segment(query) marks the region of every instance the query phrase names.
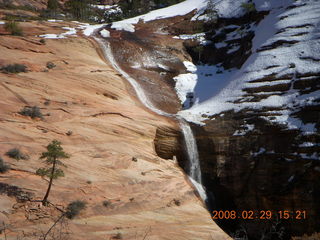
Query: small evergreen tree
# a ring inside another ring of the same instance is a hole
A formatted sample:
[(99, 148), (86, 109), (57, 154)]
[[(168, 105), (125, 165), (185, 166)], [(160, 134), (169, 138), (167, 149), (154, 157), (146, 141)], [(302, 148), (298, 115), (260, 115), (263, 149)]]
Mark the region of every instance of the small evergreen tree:
[(78, 215), (86, 206), (86, 202), (78, 200), (76, 201), (74, 201), (68, 204), (65, 215), (66, 215), (67, 218), (72, 219)]
[(207, 4), (206, 12), (210, 22), (216, 22), (218, 18), (218, 12), (216, 8), (215, 3), (214, 4), (213, 0), (209, 0)]
[(0, 158), (0, 173), (4, 173), (8, 171), (9, 169), (10, 171), (10, 166), (6, 164), (5, 163), (1, 157)]
[(257, 12), (256, 11), (255, 4), (252, 2), (248, 2), (250, 3), (242, 3), (241, 6), (246, 12), (247, 13)]
[(59, 7), (59, 4), (57, 0), (48, 0), (47, 6), (47, 10), (49, 11), (51, 15), (55, 16)]
[(49, 184), (46, 193), (42, 201), (42, 202), (45, 206), (47, 204), (47, 200), (50, 192), (53, 180), (53, 179), (57, 179), (59, 177), (64, 177), (64, 171), (56, 167), (59, 165), (66, 166), (58, 159), (63, 159), (71, 157), (66, 153), (64, 152), (60, 142), (56, 140), (54, 140), (45, 148), (47, 148), (47, 152), (43, 152), (40, 157), (40, 159), (45, 159), (45, 163), (50, 166), (47, 168), (39, 168), (36, 173), (37, 174), (41, 176), (45, 176), (49, 177)]
[(68, 0), (65, 4), (65, 6), (68, 12), (75, 18), (79, 20), (89, 20), (90, 18), (94, 13), (92, 5), (95, 2), (92, 0)]
[(17, 22), (13, 20), (10, 20), (6, 22), (4, 27), (6, 31), (7, 31), (12, 35), (18, 36), (22, 36), (23, 35), (23, 31), (18, 22)]
[(198, 52), (198, 62), (201, 63), (201, 55), (204, 50), (204, 46), (203, 46), (199, 44), (199, 45), (194, 48), (194, 50), (197, 54)]

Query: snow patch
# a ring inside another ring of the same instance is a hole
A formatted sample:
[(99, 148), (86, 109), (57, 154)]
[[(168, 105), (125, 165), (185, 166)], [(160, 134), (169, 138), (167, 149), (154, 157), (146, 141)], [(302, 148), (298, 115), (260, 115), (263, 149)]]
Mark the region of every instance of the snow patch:
[(266, 149), (264, 148), (260, 148), (258, 152), (252, 153), (251, 155), (255, 157), (266, 152)]
[(110, 36), (110, 32), (108, 30), (104, 29), (100, 31), (101, 36), (105, 38), (109, 38)]
[(67, 30), (68, 30), (67, 32), (59, 34), (46, 34), (40, 35), (38, 36), (44, 38), (49, 39), (62, 39), (67, 37), (65, 36), (69, 36), (76, 35), (77, 31), (75, 28), (67, 27), (62, 27), (62, 29)]
[[(284, 125), (291, 129), (299, 129), (307, 133), (316, 132), (315, 124), (305, 124), (298, 119), (291, 116), (300, 106), (317, 104), (316, 101), (319, 97), (319, 91), (309, 94), (304, 94), (294, 89), (292, 89), (280, 95), (274, 93), (265, 99), (254, 101), (249, 101), (253, 96), (243, 97), (245, 93), (243, 89), (248, 88), (274, 85), (279, 84), (293, 84), (296, 80), (295, 75), (298, 71), (300, 74), (318, 72), (319, 70), (319, 62), (305, 59), (309, 59), (317, 58), (315, 54), (319, 53), (320, 45), (319, 39), (320, 33), (320, 21), (319, 17), (320, 7), (320, 2), (315, 0), (306, 1), (305, 4), (295, 8), (287, 8), (288, 6), (300, 4), (287, 0), (278, 1), (276, 0), (253, 0), (258, 10), (270, 8), (270, 13), (256, 26), (251, 26), (250, 29), (256, 32), (253, 41), (252, 54), (241, 68), (228, 76), (222, 71), (227, 84), (222, 85), (218, 87), (214, 81), (218, 75), (218, 73), (207, 79), (208, 83), (204, 85), (201, 89), (197, 89), (201, 82), (198, 75), (197, 85), (194, 92), (200, 101), (191, 108), (178, 113), (188, 120), (199, 124), (206, 119), (206, 116), (211, 116), (226, 111), (232, 110), (236, 112), (246, 108), (254, 110), (259, 110), (265, 107), (283, 107), (287, 110), (279, 111), (279, 114), (273, 118), (265, 117), (266, 120)], [(280, 79), (283, 76), (294, 76), (292, 77), (286, 77), (282, 80), (270, 82), (266, 81), (262, 82), (250, 83), (250, 81), (264, 78), (272, 74), (277, 74)], [(275, 48), (269, 47), (274, 43), (281, 40), (294, 41), (299, 41), (294, 44), (284, 44)], [(216, 45), (217, 48), (226, 47), (227, 45), (224, 41)], [(233, 32), (227, 34), (227, 39), (236, 37)], [(220, 2), (226, 5), (229, 1), (225, 0)], [(204, 95), (207, 97), (201, 99)]]
[(186, 40), (191, 39), (196, 40), (202, 45), (207, 45), (213, 42), (209, 40), (206, 40), (205, 37), (205, 33), (199, 33), (195, 34), (185, 34), (177, 36), (172, 37), (176, 39)]
[(174, 78), (174, 79), (176, 82), (175, 88), (178, 96), (181, 102), (184, 103), (187, 99), (187, 94), (189, 93), (193, 93), (195, 87), (198, 79), (196, 74), (188, 73), (184, 74), (181, 74), (175, 77)]
[(215, 47), (218, 49), (225, 47), (227, 47), (227, 43), (223, 42), (218, 42), (220, 43), (215, 43)]
[(304, 159), (316, 160), (320, 160), (320, 157), (318, 153), (316, 152), (315, 151), (312, 155), (303, 153), (301, 153), (298, 155)]
[(305, 142), (301, 144), (300, 143), (299, 147), (310, 147), (317, 146), (317, 144), (310, 142)]
[(92, 7), (97, 8), (102, 10), (106, 10), (114, 8), (115, 8), (119, 5), (91, 5)]
[(296, 175), (294, 175), (290, 176), (290, 178), (288, 180), (288, 182), (292, 182), (295, 176)]
[(63, 22), (63, 20), (51, 19), (46, 20), (49, 22)]
[(254, 129), (254, 124), (247, 124), (240, 127), (244, 129), (238, 130), (236, 130), (233, 134), (233, 136), (242, 136), (246, 135), (246, 134)]
[(183, 63), (185, 66), (188, 72), (195, 73), (197, 70), (197, 68), (192, 62), (188, 61), (184, 61)]
[(134, 25), (128, 22), (116, 22), (112, 24), (111, 28), (114, 29), (121, 31), (121, 30), (131, 32), (135, 32), (135, 29)]
[(207, 2), (207, 0), (187, 0), (180, 3), (164, 8), (158, 9), (142, 15), (128, 19), (127, 19), (113, 23), (111, 27), (115, 29), (118, 29), (128, 31), (128, 28), (131, 32), (134, 28), (127, 24), (137, 24), (140, 19), (146, 22), (158, 19), (160, 19), (172, 17), (180, 15), (184, 15), (196, 9), (198, 10), (205, 9)]
[(95, 25), (84, 25), (81, 27), (79, 27), (83, 29), (83, 34), (87, 36), (89, 36), (96, 30), (104, 26), (104, 24), (99, 24)]

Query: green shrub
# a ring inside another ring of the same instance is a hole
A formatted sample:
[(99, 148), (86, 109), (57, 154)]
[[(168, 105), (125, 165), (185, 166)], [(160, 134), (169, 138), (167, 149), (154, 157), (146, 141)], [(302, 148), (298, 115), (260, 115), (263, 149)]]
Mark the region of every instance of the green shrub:
[[(46, 176), (50, 178), (51, 178), (51, 176), (52, 172), (52, 168), (47, 169), (43, 168), (39, 168), (38, 170), (37, 168), (36, 174), (43, 177)], [(60, 178), (58, 177), (63, 177), (65, 176), (63, 170), (59, 169), (55, 169), (54, 174), (53, 172), (53, 176), (52, 178), (55, 179)]]
[(247, 13), (253, 12), (257, 11), (256, 10), (254, 3), (250, 2), (251, 3), (243, 3), (242, 2), (241, 7), (244, 8)]
[(7, 65), (1, 68), (1, 70), (7, 73), (14, 73), (27, 72), (27, 67), (25, 65), (21, 64), (11, 64)]
[(18, 10), (32, 11), (34, 12), (38, 11), (31, 5), (28, 5), (18, 6), (11, 3), (13, 1), (1, 1), (4, 3), (0, 3), (0, 9)]
[(176, 4), (183, 1), (184, 0), (156, 0), (154, 1), (157, 7), (166, 7), (171, 5)]
[(47, 5), (47, 9), (50, 11), (56, 12), (58, 10), (59, 6), (59, 4), (57, 0), (48, 0)]
[(216, 22), (218, 18), (218, 11), (214, 2), (212, 1), (214, 0), (210, 0), (207, 2), (206, 13), (208, 17), (210, 22)]
[(48, 69), (52, 69), (56, 67), (56, 65), (52, 62), (47, 62), (46, 66)]
[[(149, 1), (149, 4), (148, 1), (134, 0), (123, 0), (119, 2), (119, 7), (121, 8), (124, 17), (132, 17), (140, 15), (148, 12), (152, 10), (169, 6), (184, 1), (182, 0), (159, 0)], [(154, 1), (154, 4), (150, 3)]]
[(70, 203), (67, 207), (66, 216), (67, 218), (72, 219), (78, 215), (79, 215), (80, 211), (84, 209), (85, 209), (86, 205), (87, 204), (83, 201), (77, 200), (78, 201), (74, 201)]
[(92, 0), (70, 0), (66, 1), (64, 6), (65, 6), (66, 11), (71, 14), (74, 18), (80, 20), (84, 20), (86, 21), (91, 19), (94, 15), (94, 13), (92, 5), (95, 2)]
[(22, 28), (19, 25), (16, 21), (8, 21), (7, 23), (6, 21), (4, 28), (5, 26), (5, 30), (9, 32), (13, 35), (18, 36), (22, 36), (23, 34)]
[(18, 160), (28, 160), (29, 158), (30, 157), (26, 154), (24, 154), (17, 148), (12, 148), (14, 149), (9, 149), (11, 150), (7, 151), (5, 155), (11, 158)]
[(177, 199), (173, 199), (174, 203), (176, 206), (180, 206), (181, 205), (181, 201)]
[(4, 163), (3, 159), (0, 157), (0, 173), (4, 173), (8, 171), (9, 169), (10, 171), (10, 166)]
[(35, 106), (31, 107), (27, 106), (25, 107), (18, 113), (24, 116), (29, 116), (33, 119), (35, 118), (39, 118), (43, 119), (43, 115), (42, 114), (39, 107)]
[(107, 200), (103, 201), (103, 206), (105, 207), (109, 207), (111, 204), (111, 202)]
[(118, 233), (111, 238), (113, 239), (123, 239), (123, 238), (121, 233)]

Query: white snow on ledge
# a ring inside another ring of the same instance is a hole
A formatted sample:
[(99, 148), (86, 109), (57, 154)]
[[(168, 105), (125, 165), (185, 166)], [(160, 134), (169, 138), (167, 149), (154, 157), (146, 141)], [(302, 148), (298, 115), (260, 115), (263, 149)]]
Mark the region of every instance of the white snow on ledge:
[(188, 61), (184, 61), (183, 63), (185, 66), (188, 72), (195, 73), (197, 70), (197, 68), (192, 62)]
[(313, 147), (318, 145), (318, 144), (311, 142), (305, 142), (301, 144), (300, 143), (299, 147)]
[(253, 128), (255, 127), (254, 124), (247, 124), (240, 127), (244, 129), (238, 130), (236, 130), (233, 134), (233, 136), (243, 136), (247, 134), (249, 132), (255, 129)]
[(67, 37), (68, 36), (72, 36), (76, 35), (77, 31), (75, 28), (67, 27), (62, 27), (62, 29), (67, 30), (68, 30), (67, 32), (59, 34), (49, 34), (39, 35), (39, 37), (50, 39), (62, 39)]
[(187, 0), (180, 3), (164, 8), (158, 9), (142, 15), (128, 19), (127, 19), (113, 23), (111, 27), (115, 29), (120, 30), (130, 31), (130, 32), (134, 31), (134, 28), (132, 24), (137, 24), (140, 19), (146, 22), (158, 19), (160, 19), (172, 17), (180, 15), (184, 15), (196, 9), (199, 10), (205, 8), (207, 3), (207, 0)]
[(51, 19), (46, 20), (49, 22), (63, 22), (63, 20)]
[(185, 102), (187, 98), (187, 94), (193, 92), (195, 87), (197, 83), (197, 74), (187, 73), (185, 74), (181, 74), (175, 77), (174, 78), (174, 79), (176, 82), (175, 88), (178, 96), (182, 104), (183, 103)]
[(93, 32), (98, 29), (104, 26), (105, 24), (90, 25), (88, 24), (87, 25), (83, 25), (83, 26), (79, 28), (82, 29), (83, 29), (83, 34), (87, 36), (93, 35), (92, 34)]
[(100, 4), (94, 5), (95, 4), (91, 5), (92, 7), (97, 8), (101, 10), (106, 10), (114, 8), (115, 8), (119, 5), (98, 5)]
[(104, 29), (100, 31), (101, 36), (105, 38), (109, 38), (110, 36), (110, 32), (108, 30)]
[[(197, 19), (201, 20), (207, 17), (202, 15), (204, 14), (206, 9), (208, 0), (186, 0), (180, 3), (164, 8), (158, 9), (142, 15), (112, 23), (111, 28), (118, 30), (122, 30), (131, 32), (135, 32), (134, 24), (137, 24), (141, 19), (145, 22), (152, 21), (152, 20), (161, 19), (178, 16), (185, 15), (196, 9), (196, 14), (192, 21)], [(227, 18), (240, 16), (245, 13), (241, 5), (243, 2), (247, 2), (248, 0), (237, 1), (231, 0), (214, 0), (217, 9), (220, 17), (224, 17)], [(84, 35), (88, 36), (92, 34), (94, 30), (101, 27), (101, 25), (91, 25), (84, 30)]]
[(261, 147), (258, 152), (251, 153), (251, 155), (255, 157), (266, 152), (266, 149)]
[[(298, 129), (306, 134), (311, 133), (316, 131), (315, 124), (304, 124), (300, 119), (292, 117), (295, 110), (303, 106), (315, 104), (315, 100), (319, 97), (320, 92), (318, 91), (307, 94), (301, 94), (298, 90), (292, 89), (282, 94), (275, 93), (264, 99), (257, 101), (251, 101), (249, 97), (243, 97), (246, 92), (242, 90), (249, 87), (257, 87), (274, 84), (293, 83), (297, 80), (294, 73), (298, 72), (301, 74), (314, 72), (315, 73), (319, 71), (319, 62), (304, 59), (313, 58), (317, 59), (317, 54), (320, 48), (319, 34), (320, 30), (320, 20), (319, 16), (320, 6), (320, 2), (316, 0), (305, 1), (305, 5), (301, 5), (300, 3), (287, 0), (280, 1), (274, 0), (267, 1), (261, 0), (254, 0), (254, 3), (261, 9), (268, 9), (272, 11), (254, 28), (255, 34), (253, 41), (252, 54), (241, 68), (226, 78), (228, 84), (220, 88), (218, 92), (215, 90), (216, 84), (212, 81), (219, 75), (214, 75), (210, 78), (211, 83), (199, 91), (195, 88), (196, 97), (203, 95), (206, 90), (211, 95), (204, 101), (200, 101), (191, 108), (187, 110), (180, 111), (179, 115), (194, 123), (203, 124), (207, 116), (212, 116), (227, 111), (233, 111), (237, 112), (247, 108), (253, 111), (273, 107), (283, 108), (273, 119), (268, 117), (264, 118), (268, 121), (280, 124), (289, 129)], [(281, 39), (294, 40), (299, 40), (296, 44), (280, 46), (272, 49), (261, 51), (255, 51), (264, 46), (268, 46)], [(294, 76), (287, 80), (281, 80), (274, 82), (262, 81), (258, 83), (249, 83), (249, 81), (260, 79), (272, 74), (278, 74), (279, 78), (285, 75)], [(294, 28), (294, 26), (299, 26), (308, 24), (308, 27), (302, 28)], [(293, 5), (299, 5), (299, 7), (293, 8), (286, 8)], [(298, 39), (295, 35), (303, 33)], [(276, 68), (272, 68), (272, 66), (280, 66)], [(264, 4), (268, 2), (271, 4)]]
[(135, 28), (134, 25), (128, 22), (116, 22), (112, 24), (111, 28), (121, 31), (121, 30), (131, 32), (135, 32)]

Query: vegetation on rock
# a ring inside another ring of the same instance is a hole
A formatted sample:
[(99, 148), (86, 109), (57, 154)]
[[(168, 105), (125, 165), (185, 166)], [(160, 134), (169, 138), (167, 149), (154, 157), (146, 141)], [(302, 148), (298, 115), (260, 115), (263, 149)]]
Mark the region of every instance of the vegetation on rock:
[(208, 19), (209, 17), (209, 22), (216, 22), (218, 18), (218, 12), (216, 8), (215, 3), (214, 4), (213, 0), (209, 0), (207, 4), (206, 12)]
[(48, 0), (47, 6), (47, 10), (55, 14), (57, 11), (59, 7), (59, 4), (57, 0)]
[(72, 15), (75, 19), (87, 21), (91, 19), (94, 15), (94, 13), (92, 5), (94, 2), (91, 0), (68, 0), (65, 4), (66, 9), (68, 13)]
[(118, 233), (111, 238), (113, 239), (123, 239), (123, 238), (121, 233)]
[(80, 212), (84, 209), (85, 209), (86, 205), (86, 202), (78, 200), (72, 202), (67, 206), (66, 215), (67, 218), (72, 219), (78, 215), (79, 215)]
[(27, 72), (27, 67), (25, 65), (21, 64), (11, 64), (7, 65), (1, 68), (2, 71), (6, 73), (14, 73)]
[(56, 65), (52, 62), (47, 62), (46, 66), (48, 69), (52, 69), (56, 67)]
[(10, 166), (5, 163), (4, 162), (2, 158), (0, 156), (0, 173), (4, 173), (8, 171), (9, 169), (10, 171)]
[(242, 2), (241, 7), (244, 8), (247, 13), (253, 12), (257, 11), (256, 10), (254, 3), (250, 2), (251, 3), (243, 3)]
[(7, 156), (14, 159), (19, 160), (28, 160), (29, 158), (30, 157), (26, 154), (24, 154), (17, 148), (13, 148), (6, 152), (6, 156)]
[(46, 194), (45, 195), (42, 201), (42, 202), (45, 206), (47, 203), (48, 196), (49, 196), (53, 180), (58, 178), (64, 176), (64, 171), (58, 168), (57, 169), (57, 165), (61, 165), (64, 166), (64, 164), (58, 159), (63, 159), (71, 157), (66, 153), (64, 152), (60, 142), (56, 140), (53, 140), (47, 147), (47, 152), (43, 152), (41, 156), (40, 155), (40, 159), (45, 159), (45, 163), (50, 167), (46, 168), (39, 168), (36, 172), (37, 175), (50, 177), (49, 178), (49, 183)]
[(12, 35), (18, 36), (22, 36), (23, 35), (23, 31), (22, 29), (17, 22), (12, 20), (13, 21), (7, 21), (4, 26), (6, 31), (10, 33)]
[(103, 206), (105, 207), (109, 207), (111, 203), (110, 201), (106, 200), (104, 201), (103, 202)]
[(152, 10), (165, 7), (181, 2), (183, 0), (156, 0), (152, 1), (138, 0), (124, 0), (119, 3), (120, 7), (122, 10), (124, 17), (131, 17), (146, 13)]
[(28, 116), (32, 118), (33, 119), (38, 118), (43, 119), (43, 115), (40, 110), (40, 108), (36, 106), (30, 107), (31, 106), (27, 106), (25, 107), (18, 113), (24, 116)]

